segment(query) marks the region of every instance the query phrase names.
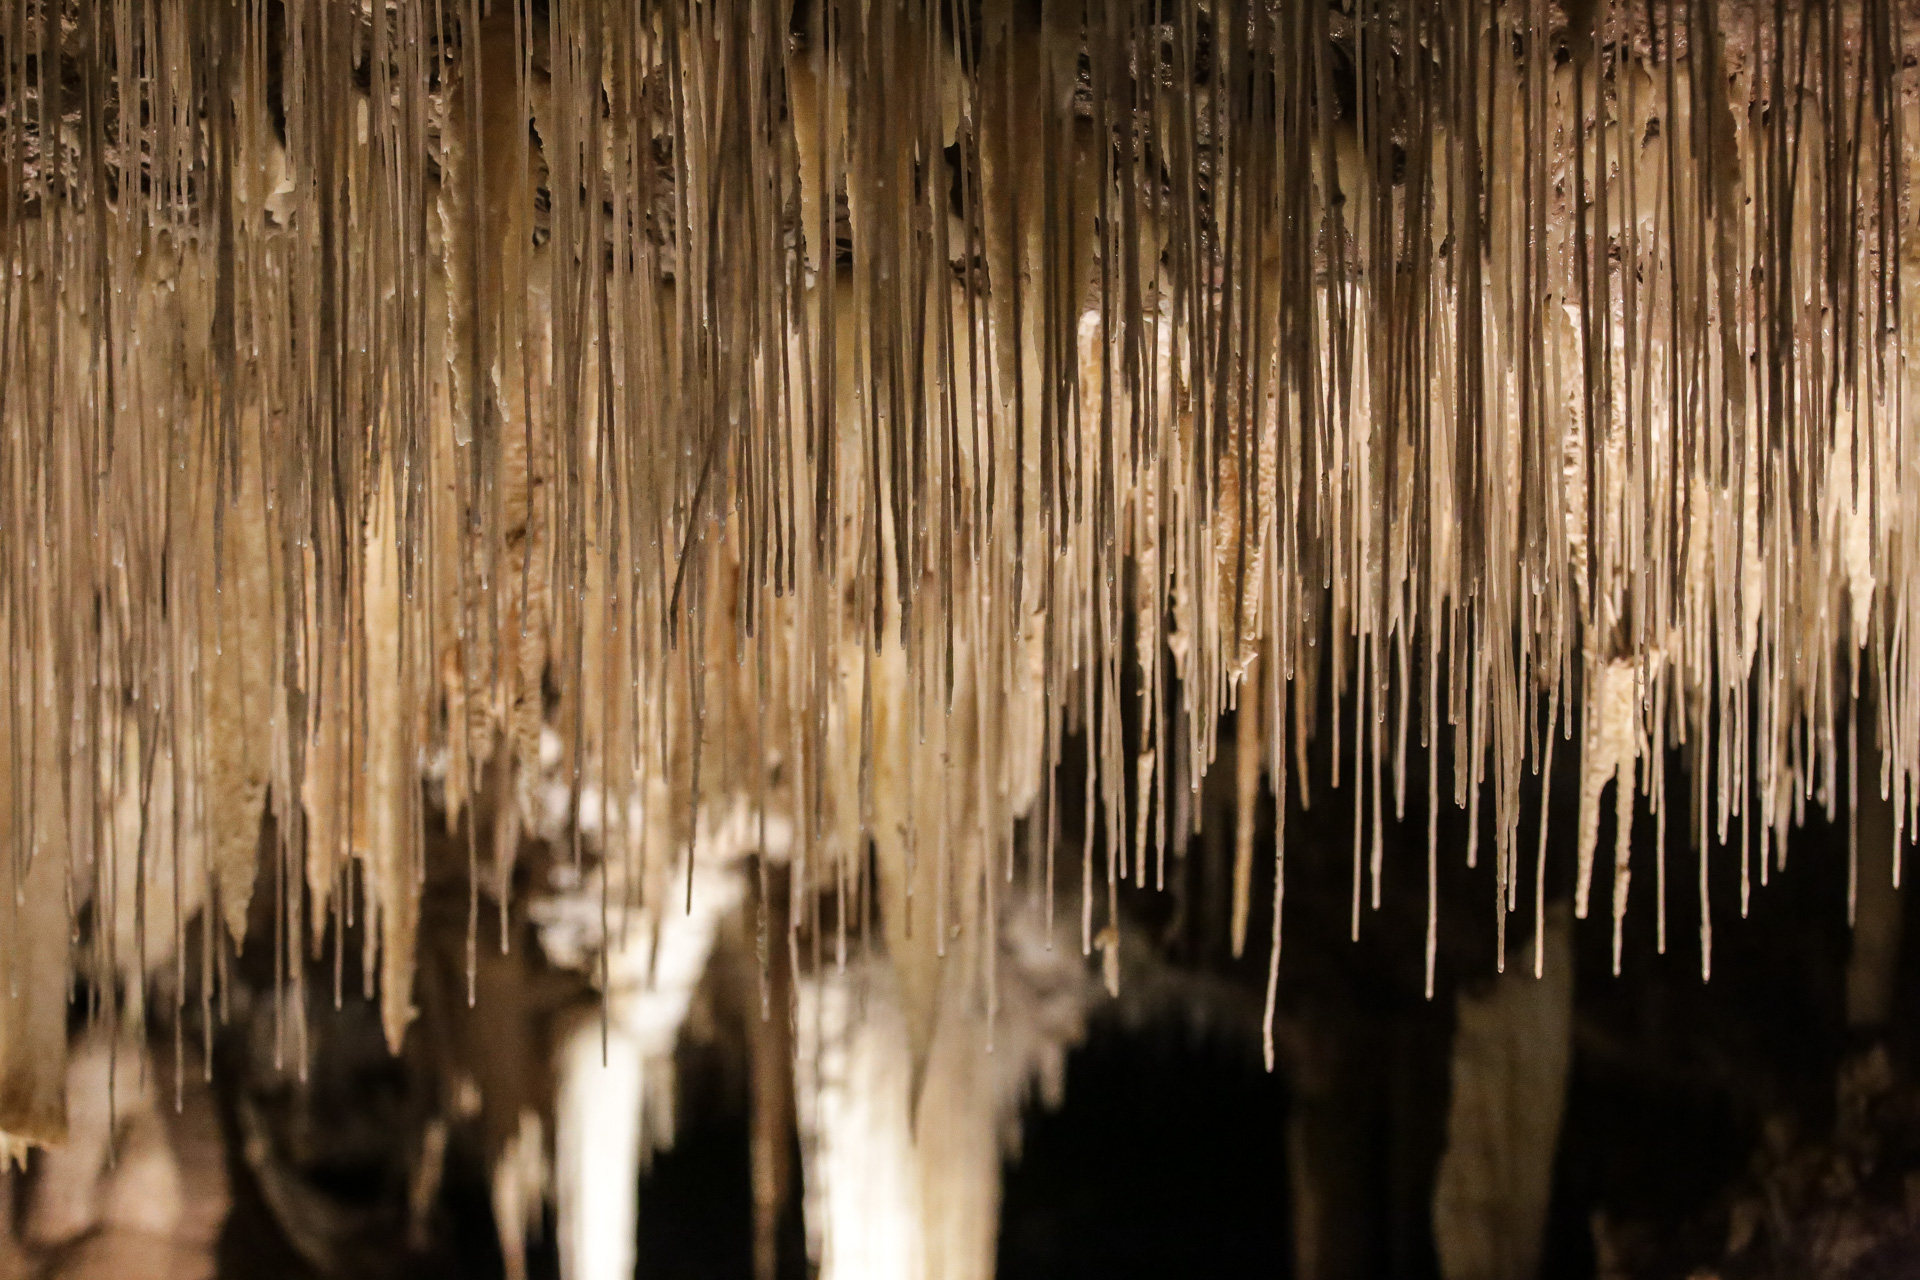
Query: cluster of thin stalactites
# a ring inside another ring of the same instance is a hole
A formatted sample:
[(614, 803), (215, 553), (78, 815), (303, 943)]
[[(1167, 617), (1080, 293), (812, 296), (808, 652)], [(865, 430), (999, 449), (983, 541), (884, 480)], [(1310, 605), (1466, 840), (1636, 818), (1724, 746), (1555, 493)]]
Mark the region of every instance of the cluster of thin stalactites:
[[(1335, 767), (1355, 802), (1354, 924), (1380, 887), (1385, 806), (1401, 816), (1411, 767), (1489, 833), (1500, 917), (1537, 910), (1550, 837), (1520, 824), (1524, 778), (1578, 769), (1577, 907), (1587, 909), (1603, 792), (1617, 784), (1616, 939), (1634, 798), (1693, 811), (1706, 965), (1705, 858), (1728, 839), (1763, 880), (1811, 797), (1833, 807), (1865, 759), (1910, 831), (1920, 675), (1913, 653), (1920, 477), (1906, 392), (1918, 79), (1905, 4), (1440, 0), (753, 0), (624, 4), (562, 0), (15, 0), (0, 17), (0, 737), (3, 741), (0, 1054), (0, 1128), (54, 1137), (71, 965), (112, 996), (116, 974), (217, 965), (213, 929), (185, 948), (193, 912), (245, 927), (266, 829), (276, 938), (296, 976), (307, 944), (358, 912), (392, 1040), (405, 1032), (427, 823), (466, 824), (473, 891), (503, 896), (543, 778), (569, 796), (560, 830), (598, 855), (604, 889), (630, 909), (669, 903), (685, 849), (766, 851), (793, 864), (792, 928), (819, 940), (820, 900), (871, 893), (911, 1010), (960, 948), (992, 1006), (993, 931), (1018, 863), (1040, 895), (1077, 894), (1081, 946), (1114, 948), (1116, 885), (1154, 881), (1232, 710), (1243, 799), (1300, 788), (1319, 688), (1336, 691)], [(1085, 814), (1080, 885), (1054, 885), (1055, 835), (1067, 806)], [(1076, 733), (1090, 762), (1084, 794), (1061, 795), (1053, 766)], [(1247, 931), (1252, 820), (1236, 842), (1235, 946)], [(1687, 747), (1692, 791), (1669, 796), (1662, 760)]]

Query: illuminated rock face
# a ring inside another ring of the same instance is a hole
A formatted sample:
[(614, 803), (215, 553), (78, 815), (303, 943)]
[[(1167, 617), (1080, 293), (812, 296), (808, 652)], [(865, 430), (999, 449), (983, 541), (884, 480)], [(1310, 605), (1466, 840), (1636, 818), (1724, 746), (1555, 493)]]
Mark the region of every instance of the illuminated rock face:
[[(188, 955), (183, 922), (204, 909), (238, 935), (263, 892), (290, 983), (355, 884), (390, 1045), (408, 1034), (427, 823), (468, 824), (474, 883), (505, 894), (522, 832), (542, 823), (620, 876), (621, 900), (660, 929), (713, 831), (788, 866), (793, 951), (842, 959), (848, 920), (877, 920), (897, 1038), (849, 1027), (848, 1061), (937, 1076), (959, 947), (990, 1023), (1012, 882), (1078, 906), (1062, 937), (1119, 965), (1117, 885), (1154, 878), (1228, 710), (1239, 718), (1241, 796), (1320, 785), (1300, 773), (1320, 688), (1353, 699), (1334, 758), (1372, 837), (1355, 836), (1352, 912), (1380, 890), (1383, 807), (1404, 797), (1408, 744), (1452, 736), (1455, 802), (1491, 814), (1501, 928), (1521, 902), (1521, 859), (1563, 846), (1520, 826), (1521, 783), (1579, 723), (1578, 909), (1585, 913), (1603, 796), (1695, 814), (1703, 974), (1710, 964), (1704, 847), (1734, 827), (1764, 880), (1811, 795), (1832, 804), (1856, 754), (1879, 750), (1896, 848), (1914, 828), (1920, 472), (1908, 362), (1920, 84), (1905, 63), (1906, 5), (1392, 4), (1360, 21), (1322, 5), (1122, 4), (605, 5), (589, 0), (290, 4), (274, 24), (256, 6), (110, 0), (85, 24), (46, 2), (11, 9), (0, 59), (0, 476), (2, 967), (26, 997), (0, 1009), (0, 1132), (48, 1143), (64, 1128), (61, 1010), (70, 965), (108, 992), (141, 968), (215, 973), (215, 946)], [(1053, 883), (1063, 805), (1088, 833), (1079, 886)], [(1092, 762), (1084, 794), (1061, 794), (1054, 767), (1076, 734)], [(1244, 943), (1253, 846), (1236, 855), (1235, 948)], [(1685, 743), (1692, 794), (1668, 795), (1658, 760)], [(71, 909), (104, 926), (63, 957)], [(1621, 823), (1612, 876), (1622, 903), (1633, 857)], [(799, 979), (824, 1011), (846, 977)], [(1875, 742), (1858, 741), (1856, 699), (1874, 703)]]

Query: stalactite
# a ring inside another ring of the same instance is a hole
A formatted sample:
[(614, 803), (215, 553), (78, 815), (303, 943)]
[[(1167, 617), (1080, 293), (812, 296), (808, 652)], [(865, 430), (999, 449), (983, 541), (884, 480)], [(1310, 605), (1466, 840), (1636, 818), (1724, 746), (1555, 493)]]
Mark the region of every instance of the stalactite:
[[(1688, 804), (1699, 854), (1702, 973), (1711, 965), (1707, 859), (1741, 857), (1744, 908), (1805, 811), (1875, 748), (1903, 838), (1920, 792), (1912, 381), (1915, 178), (1903, 146), (1920, 125), (1906, 1), (1551, 6), (1539, 0), (1272, 6), (920, 0), (727, 5), (309, 0), (19, 0), (0, 36), (0, 541), (10, 904), (0, 926), (34, 938), (96, 905), (133, 931), (99, 930), (70, 961), (97, 980), (186, 958), (182, 918), (206, 902), (240, 944), (274, 946), (296, 1005), (305, 952), (342, 914), (357, 861), (389, 1041), (406, 1036), (427, 821), (466, 831), (472, 932), (485, 894), (504, 900), (538, 777), (561, 780), (567, 844), (597, 864), (607, 925), (667, 911), (667, 868), (696, 881), (694, 849), (751, 813), (751, 846), (793, 868), (788, 947), (856, 968), (884, 949), (902, 989), (915, 1078), (927, 1070), (955, 952), (981, 957), (981, 1008), (995, 1033), (999, 929), (1027, 870), (1051, 917), (1058, 835), (1082, 811), (1081, 937), (1119, 979), (1121, 882), (1161, 883), (1230, 708), (1238, 714), (1232, 947), (1245, 945), (1260, 785), (1282, 797), (1290, 744), (1302, 802), (1321, 686), (1332, 693), (1332, 785), (1352, 787), (1354, 932), (1385, 891), (1384, 824), (1404, 818), (1411, 735), (1428, 751), (1428, 980), (1436, 963), (1440, 735), (1449, 734), (1469, 860), (1492, 861), (1502, 950), (1529, 881), (1537, 974), (1549, 838), (1521, 820), (1527, 774), (1578, 770), (1577, 908), (1587, 914), (1604, 787), (1615, 787), (1612, 907), (1618, 961), (1636, 805)], [(1073, 735), (1085, 745), (1085, 792), (1067, 797), (1052, 774)], [(243, 937), (253, 895), (274, 895), (275, 939)], [(1692, 761), (1692, 795), (1666, 792), (1667, 748)], [(1664, 821), (1654, 870), (1661, 947), (1668, 909)], [(1851, 739), (1859, 700), (1874, 705), (1872, 744)], [(0, 1127), (52, 1134), (51, 1110)]]

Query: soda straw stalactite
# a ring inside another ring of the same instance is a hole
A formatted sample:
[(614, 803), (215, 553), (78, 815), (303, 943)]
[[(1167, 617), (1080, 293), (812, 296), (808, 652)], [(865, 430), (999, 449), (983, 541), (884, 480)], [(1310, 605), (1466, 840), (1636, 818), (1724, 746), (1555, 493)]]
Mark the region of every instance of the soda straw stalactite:
[[(897, 968), (919, 1078), (944, 990), (998, 1008), (995, 931), (1016, 900), (1062, 894), (1119, 981), (1121, 885), (1163, 884), (1229, 710), (1237, 711), (1232, 949), (1255, 918), (1252, 825), (1262, 790), (1352, 788), (1352, 929), (1366, 930), (1394, 866), (1382, 831), (1426, 785), (1429, 987), (1439, 858), (1490, 859), (1503, 960), (1508, 915), (1539, 944), (1547, 861), (1565, 856), (1585, 915), (1607, 789), (1616, 831), (1611, 897), (1618, 966), (1639, 790), (1663, 822), (1651, 883), (1666, 945), (1665, 808), (1685, 807), (1697, 846), (1702, 974), (1709, 970), (1708, 863), (1739, 857), (1744, 910), (1806, 808), (1879, 785), (1899, 839), (1920, 827), (1916, 398), (1908, 363), (1917, 115), (1908, 0), (1202, 2), (514, 0), (15, 0), (0, 17), (0, 708), (3, 858), (0, 1130), (35, 1142), (58, 1136), (41, 1025), (76, 968), (101, 1019), (161, 965), (215, 979), (234, 944), (274, 947), (288, 1007), (277, 1044), (295, 1068), (304, 1060), (303, 957), (355, 910), (392, 1044), (406, 1036), (429, 823), (460, 834), (473, 932), (484, 893), (505, 902), (536, 776), (564, 783), (570, 857), (595, 859), (607, 917), (683, 911), (699, 851), (739, 843), (791, 868), (788, 938), (758, 938), (758, 953), (844, 965), (883, 949)], [(1579, 777), (1577, 839), (1554, 843), (1521, 802), (1557, 770)], [(1439, 846), (1441, 790), (1471, 819), (1464, 851)], [(227, 929), (187, 956), (183, 920), (202, 909)], [(1076, 735), (1088, 762), (1080, 795), (1053, 774)], [(1331, 777), (1308, 778), (1306, 737), (1331, 736)], [(271, 895), (272, 939), (243, 938), (255, 896)], [(1672, 749), (1690, 761), (1692, 793), (1665, 789)], [(1055, 873), (1080, 821), (1082, 876)]]

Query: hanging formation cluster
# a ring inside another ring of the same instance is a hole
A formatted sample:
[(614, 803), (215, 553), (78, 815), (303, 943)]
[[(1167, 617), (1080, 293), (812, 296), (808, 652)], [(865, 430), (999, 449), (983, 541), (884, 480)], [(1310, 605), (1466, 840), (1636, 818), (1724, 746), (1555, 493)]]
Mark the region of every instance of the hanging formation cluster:
[[(1059, 813), (1086, 814), (1078, 934), (1113, 951), (1115, 885), (1155, 880), (1229, 708), (1237, 713), (1243, 793), (1300, 787), (1319, 689), (1335, 691), (1335, 766), (1357, 809), (1353, 914), (1380, 891), (1383, 809), (1403, 813), (1410, 745), (1452, 737), (1453, 778), (1428, 778), (1490, 833), (1504, 922), (1553, 844), (1518, 817), (1530, 772), (1579, 769), (1578, 907), (1587, 907), (1603, 794), (1614, 783), (1616, 937), (1635, 795), (1693, 812), (1704, 920), (1707, 848), (1728, 842), (1764, 878), (1809, 798), (1836, 804), (1852, 753), (1874, 750), (1907, 832), (1920, 744), (1920, 456), (1913, 419), (1914, 178), (1904, 140), (1920, 135), (1920, 28), (1904, 0), (715, 0), (10, 0), (0, 17), (0, 885), (0, 1129), (56, 1140), (71, 973), (135, 1003), (146, 971), (219, 968), (216, 930), (187, 932), (195, 911), (243, 932), (253, 894), (268, 893), (289, 984), (335, 919), (361, 914), (391, 1040), (405, 1032), (426, 823), (465, 824), (474, 892), (504, 898), (544, 736), (617, 908), (668, 911), (687, 849), (728, 842), (792, 862), (791, 947), (843, 953), (849, 919), (879, 921), (920, 1043), (951, 943), (963, 946), (991, 1009), (997, 902), (1022, 881), (1051, 901)], [(1052, 766), (1075, 734), (1091, 760), (1084, 794), (1061, 795)], [(1662, 759), (1688, 750), (1692, 793), (1668, 796)], [(1241, 837), (1234, 931), (1245, 936), (1251, 837)], [(1857, 699), (1874, 701), (1877, 742), (1856, 742)]]

